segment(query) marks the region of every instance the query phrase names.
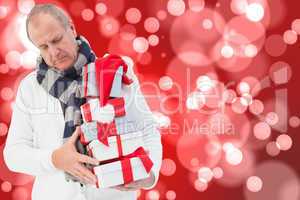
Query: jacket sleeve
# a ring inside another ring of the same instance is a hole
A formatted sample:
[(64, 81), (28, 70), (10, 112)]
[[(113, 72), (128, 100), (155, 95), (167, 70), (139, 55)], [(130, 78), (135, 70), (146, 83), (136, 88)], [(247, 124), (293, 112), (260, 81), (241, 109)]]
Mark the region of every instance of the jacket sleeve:
[(128, 66), (128, 70), (127, 74), (132, 80), (133, 78), (133, 82), (130, 86), (132, 91), (131, 90), (132, 103), (135, 105), (130, 108), (134, 109), (138, 114), (139, 124), (142, 128), (144, 137), (143, 138), (145, 147), (149, 154), (150, 159), (153, 161), (153, 166), (151, 170), (155, 176), (155, 180), (153, 184), (149, 187), (145, 187), (142, 189), (150, 189), (154, 187), (158, 181), (162, 160), (162, 150), (161, 135), (157, 127), (157, 124), (154, 118), (153, 114), (149, 108), (144, 96), (141, 91), (139, 81), (134, 73), (132, 68), (133, 64), (131, 59), (122, 57), (126, 62)]
[(21, 81), (21, 82), (17, 92), (16, 100), (13, 109), (12, 117), (5, 146), (3, 153), (5, 162), (8, 168), (12, 171), (16, 172), (23, 173), (35, 176), (40, 175), (51, 172), (57, 171), (52, 162), (52, 150), (43, 149), (35, 148), (33, 144), (34, 132), (31, 119), (30, 110), (28, 104), (30, 97), (31, 89), (25, 80)]

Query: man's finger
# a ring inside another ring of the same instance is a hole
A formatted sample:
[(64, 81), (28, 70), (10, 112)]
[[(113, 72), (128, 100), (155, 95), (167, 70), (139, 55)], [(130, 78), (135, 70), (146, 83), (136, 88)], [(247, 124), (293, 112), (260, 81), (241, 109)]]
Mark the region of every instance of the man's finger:
[(80, 164), (79, 163), (76, 167), (76, 169), (80, 172), (82, 176), (88, 179), (91, 184), (95, 184), (97, 181), (97, 179), (95, 175), (89, 170)]
[(98, 165), (99, 163), (100, 162), (96, 159), (79, 153), (77, 153), (78, 161), (82, 163), (85, 163), (93, 165)]
[(69, 172), (69, 173), (73, 175), (79, 182), (84, 183), (88, 183), (88, 181), (83, 178), (81, 174), (78, 170), (75, 169)]
[(78, 125), (75, 130), (71, 136), (69, 140), (69, 142), (73, 143), (74, 145), (76, 141), (79, 136), (80, 132), (80, 128)]

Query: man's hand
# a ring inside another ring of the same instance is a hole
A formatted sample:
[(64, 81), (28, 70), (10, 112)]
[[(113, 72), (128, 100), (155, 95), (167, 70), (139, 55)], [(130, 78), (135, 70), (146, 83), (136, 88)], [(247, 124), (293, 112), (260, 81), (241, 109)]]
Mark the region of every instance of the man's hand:
[(67, 172), (76, 177), (82, 182), (91, 184), (95, 184), (97, 180), (95, 175), (88, 169), (82, 163), (86, 163), (94, 165), (98, 165), (99, 161), (98, 160), (88, 156), (81, 154), (76, 151), (75, 143), (79, 135), (79, 128), (78, 126), (73, 134), (66, 143), (65, 143), (59, 148), (55, 150), (52, 154), (52, 161), (55, 167), (59, 169)]
[(139, 189), (142, 189), (144, 187), (149, 187), (154, 183), (155, 179), (155, 177), (152, 171), (151, 170), (150, 175), (148, 178), (140, 180), (138, 180), (128, 184), (116, 186), (112, 188), (122, 191), (135, 191)]

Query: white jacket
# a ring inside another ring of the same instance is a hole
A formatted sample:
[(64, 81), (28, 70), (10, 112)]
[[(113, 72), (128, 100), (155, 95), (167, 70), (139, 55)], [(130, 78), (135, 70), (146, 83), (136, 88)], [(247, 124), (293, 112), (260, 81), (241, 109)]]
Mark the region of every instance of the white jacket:
[[(14, 107), (6, 144), (3, 152), (5, 161), (10, 170), (35, 176), (35, 179), (32, 191), (32, 200), (91, 200), (114, 199), (123, 200), (136, 199), (138, 194), (134, 191), (121, 191), (114, 189), (97, 189), (87, 186), (81, 187), (79, 183), (73, 182), (67, 182), (63, 171), (61, 171), (54, 167), (51, 157), (53, 151), (62, 145), (63, 141), (64, 122), (64, 118), (59, 100), (50, 95), (40, 86), (36, 80), (36, 71), (33, 71), (22, 80), (19, 86)], [(152, 170), (155, 176), (155, 183), (149, 189), (155, 186), (158, 179), (162, 156), (162, 148), (160, 135), (156, 128), (143, 130), (144, 134), (144, 143), (154, 164)], [(134, 98), (132, 104), (126, 112), (134, 122), (151, 121), (153, 118), (144, 98)], [(135, 82), (131, 87), (131, 96), (142, 96), (132, 94), (133, 90), (141, 95), (138, 82), (135, 76)], [(139, 112), (141, 107), (144, 112)]]

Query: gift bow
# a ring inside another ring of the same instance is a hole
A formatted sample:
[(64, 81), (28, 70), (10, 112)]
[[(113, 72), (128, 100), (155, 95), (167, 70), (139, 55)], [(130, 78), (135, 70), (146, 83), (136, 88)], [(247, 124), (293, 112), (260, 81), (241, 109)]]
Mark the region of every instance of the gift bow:
[(124, 185), (125, 184), (132, 182), (134, 180), (133, 177), (132, 169), (130, 161), (130, 158), (138, 157), (141, 161), (147, 173), (149, 173), (153, 165), (153, 163), (145, 151), (143, 147), (139, 147), (132, 153), (121, 157), (120, 160), (122, 168)]

